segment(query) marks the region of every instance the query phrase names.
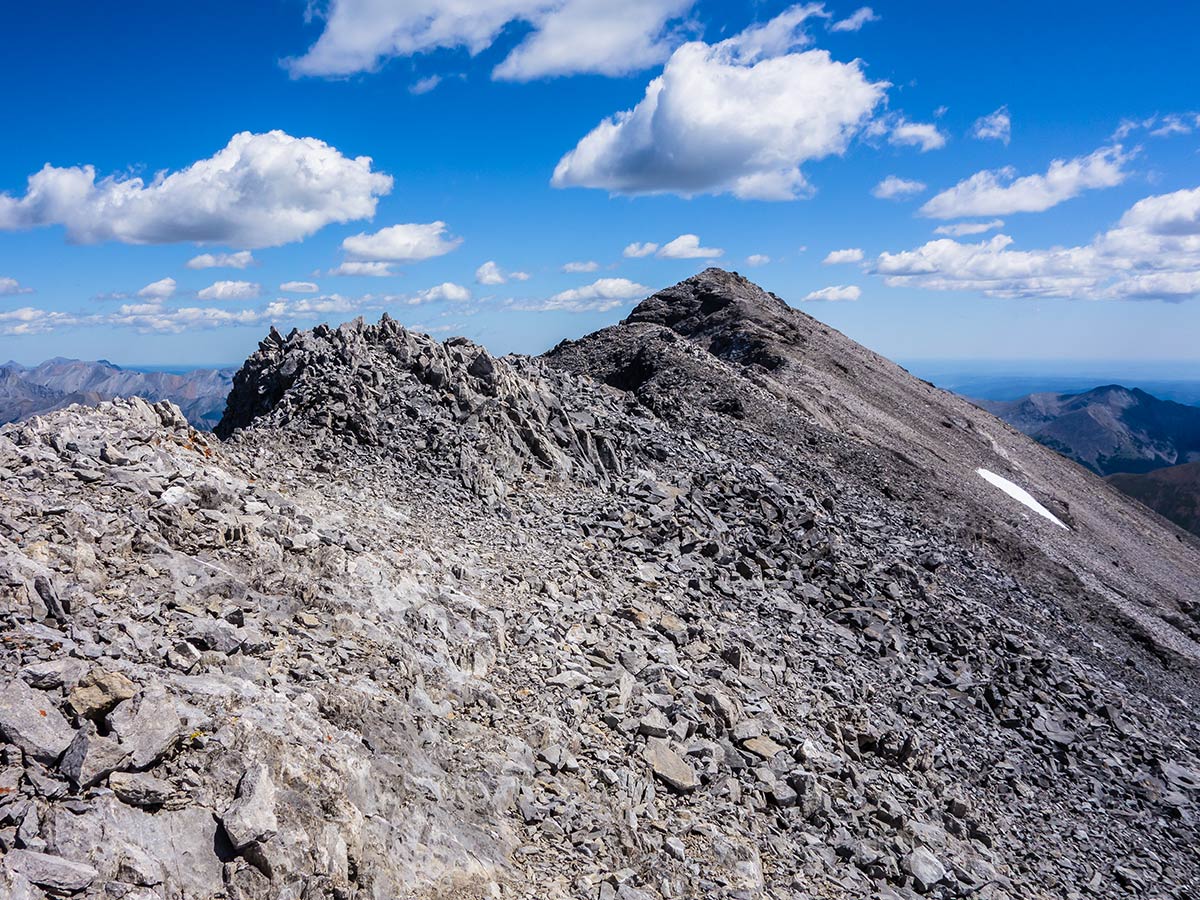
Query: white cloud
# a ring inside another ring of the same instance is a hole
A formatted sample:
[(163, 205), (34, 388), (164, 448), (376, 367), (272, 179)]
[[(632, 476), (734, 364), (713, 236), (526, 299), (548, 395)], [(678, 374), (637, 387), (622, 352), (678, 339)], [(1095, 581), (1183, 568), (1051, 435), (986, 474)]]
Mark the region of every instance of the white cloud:
[(21, 286), (18, 280), (10, 277), (0, 277), (0, 296), (7, 296), (19, 294), (32, 293), (34, 289)]
[(239, 133), (217, 154), (174, 173), (159, 172), (148, 184), (142, 178), (110, 176), (97, 180), (94, 166), (59, 168), (48, 164), (29, 178), (24, 197), (0, 194), (0, 231), (62, 225), (72, 242), (91, 243), (114, 240), (132, 244), (155, 244), (179, 242), (220, 243), (254, 247), (273, 246), (303, 239), (327, 225), (372, 217), (379, 197), (391, 191), (392, 177), (372, 171), (370, 157), (348, 158), (324, 142), (311, 138), (295, 138), (279, 130), (263, 134)]
[(909, 180), (893, 175), (888, 175), (872, 189), (872, 195), (880, 199), (898, 200), (908, 198), (926, 190), (926, 184), (916, 180)]
[(1120, 141), (1136, 131), (1147, 131), (1150, 136), (1161, 138), (1184, 134), (1190, 134), (1200, 127), (1200, 114), (1192, 113), (1174, 113), (1165, 115), (1154, 115), (1142, 120), (1124, 119), (1112, 136), (1113, 141)]
[(593, 272), (599, 269), (599, 264), (595, 261), (572, 261), (565, 264), (560, 269), (566, 273), (588, 273)]
[(319, 287), (316, 283), (301, 281), (288, 281), (279, 285), (279, 290), (284, 292), (295, 293), (315, 293), (319, 292)]
[(694, 41), (677, 48), (660, 76), (651, 81), (640, 104), (603, 121), (558, 162), (551, 183), (557, 187), (592, 187), (625, 194), (672, 193), (683, 195), (731, 193), (740, 198), (786, 201), (811, 192), (800, 169), (803, 163), (843, 153), (883, 100), (888, 83), (867, 81), (859, 61), (839, 63), (823, 50), (788, 52), (810, 42), (800, 29), (805, 19), (822, 13), (819, 4), (792, 7), (774, 19), (714, 45)]
[(986, 222), (965, 222), (942, 225), (935, 228), (934, 233), (942, 235), (957, 236), (967, 236), (981, 234), (1004, 227), (1004, 221), (1000, 219), (996, 219)]
[(154, 298), (160, 300), (171, 297), (176, 291), (177, 286), (175, 278), (167, 277), (151, 283), (140, 289), (137, 293), (138, 297), (149, 298)]
[(418, 224), (414, 223), (389, 226), (371, 234), (361, 233), (344, 239), (341, 246), (353, 259), (368, 261), (414, 262), (443, 255), (456, 249), (462, 242), (461, 238), (446, 236), (446, 222), (436, 221), (431, 223)]
[(680, 259), (706, 259), (719, 257), (724, 254), (724, 249), (701, 246), (698, 235), (692, 234), (682, 234), (658, 249), (656, 255), (661, 258)]
[(642, 243), (634, 242), (627, 245), (623, 251), (623, 255), (628, 258), (642, 258), (652, 255), (659, 247), (658, 243), (648, 242)]
[(440, 284), (418, 292), (408, 302), (413, 304), (444, 300), (459, 302), (471, 299), (471, 291), (466, 287), (450, 282)]
[(921, 152), (927, 152), (945, 147), (947, 138), (934, 124), (910, 122), (902, 118), (893, 126), (888, 139), (891, 144), (899, 146), (918, 146)]
[(859, 248), (849, 248), (840, 250), (831, 251), (823, 260), (823, 265), (830, 265), (862, 262), (864, 256), (863, 251)]
[(386, 262), (376, 262), (346, 261), (326, 273), (332, 276), (350, 276), (389, 277), (395, 275), (391, 264)]
[(1085, 157), (1052, 161), (1045, 175), (1031, 175), (1018, 178), (1013, 167), (981, 171), (933, 197), (921, 207), (920, 214), (929, 217), (946, 219), (973, 216), (993, 216), (1024, 212), (1041, 212), (1077, 196), (1086, 190), (1111, 187), (1121, 184), (1130, 173), (1123, 167), (1132, 158), (1118, 145), (1100, 149)]
[(523, 282), (529, 280), (533, 277), (530, 273), (522, 271), (516, 271), (508, 273), (508, 277), (512, 280)]
[(27, 335), (48, 333), (59, 328), (79, 324), (79, 317), (69, 313), (28, 307), (10, 310), (0, 311), (0, 335)]
[(1011, 119), (1007, 106), (1002, 106), (991, 114), (978, 118), (973, 125), (971, 133), (972, 137), (983, 140), (998, 140), (1007, 146), (1010, 142), (1011, 134)]
[(753, 254), (747, 257), (746, 261), (749, 266), (756, 267), (769, 264), (771, 260), (769, 256), (762, 254)]
[(250, 251), (240, 251), (233, 253), (221, 253), (217, 254), (205, 253), (194, 257), (185, 264), (187, 268), (197, 270), (222, 267), (226, 268), (245, 269), (256, 263)]
[(1178, 301), (1200, 295), (1200, 188), (1147, 197), (1130, 207), (1115, 226), (1085, 245), (1028, 250), (1013, 249), (1013, 238), (1001, 233), (978, 243), (964, 243), (946, 238), (934, 240), (912, 250), (879, 255), (874, 271), (890, 286), (904, 286), (938, 290), (972, 291), (995, 297), (1040, 297), (1086, 299), (1155, 299)]
[(425, 94), (435, 89), (442, 82), (442, 76), (434, 74), (420, 79), (413, 83), (409, 88), (410, 93), (417, 95)]
[(632, 299), (645, 297), (651, 292), (649, 288), (625, 278), (601, 278), (588, 285), (563, 291), (544, 300), (514, 302), (513, 307), (522, 310), (548, 311), (557, 310), (577, 312), (604, 312), (623, 305)]
[(473, 56), (488, 48), (510, 24), (521, 23), (531, 30), (492, 72), (495, 78), (523, 81), (549, 76), (588, 73), (623, 75), (661, 63), (680, 38), (669, 23), (688, 12), (694, 0), (456, 0), (450, 4), (441, 0), (412, 0), (388, 3), (375, 0), (331, 0), (322, 34), (304, 56), (286, 62), (293, 75), (342, 76), (376, 69), (389, 57), (407, 57), (439, 49), (464, 48)]
[(861, 289), (854, 285), (835, 285), (812, 291), (802, 299), (806, 301), (857, 301), (861, 296)]
[(475, 273), (475, 279), (477, 283), (485, 285), (497, 285), (505, 283), (507, 279), (505, 275), (495, 261), (487, 261), (479, 266)]
[(251, 299), (259, 296), (261, 288), (259, 284), (246, 281), (236, 281), (222, 280), (215, 283), (199, 291), (197, 295), (198, 299), (208, 301), (222, 301)]
[(881, 17), (875, 14), (871, 7), (862, 7), (846, 18), (835, 22), (830, 26), (830, 30), (836, 32), (857, 32), (866, 24), (870, 22), (879, 21)]

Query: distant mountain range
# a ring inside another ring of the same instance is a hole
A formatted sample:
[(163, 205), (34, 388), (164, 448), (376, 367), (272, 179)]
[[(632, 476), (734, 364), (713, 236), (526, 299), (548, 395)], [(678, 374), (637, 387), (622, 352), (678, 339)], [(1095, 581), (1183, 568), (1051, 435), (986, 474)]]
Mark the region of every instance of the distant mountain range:
[(1182, 527), (1200, 535), (1200, 408), (1159, 399), (1139, 389), (1108, 385), (1079, 393), (1035, 393), (1010, 401), (977, 400), (973, 402), (1049, 447), (1107, 478), (1113, 485)]
[(1140, 473), (1200, 459), (1200, 408), (1159, 399), (1137, 388), (1130, 389), (1117, 385), (1107, 385), (1077, 394), (1039, 393), (1008, 401), (976, 400), (976, 404), (1003, 419), (1021, 431), (1103, 476), (1119, 473)]
[(122, 368), (105, 360), (89, 361), (55, 358), (31, 368), (11, 361), (0, 367), (0, 423), (16, 421), (78, 403), (92, 405), (111, 398), (137, 396), (150, 401), (169, 400), (177, 404), (195, 427), (210, 430), (222, 416), (234, 369), (199, 369), (184, 373), (150, 372)]

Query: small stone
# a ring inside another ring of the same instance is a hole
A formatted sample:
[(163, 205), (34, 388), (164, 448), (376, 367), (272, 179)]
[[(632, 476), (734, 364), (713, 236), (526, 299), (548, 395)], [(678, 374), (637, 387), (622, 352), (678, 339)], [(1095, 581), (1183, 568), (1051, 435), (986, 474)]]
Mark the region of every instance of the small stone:
[(82, 718), (95, 718), (105, 715), (119, 703), (133, 697), (138, 689), (127, 677), (119, 673), (111, 673), (98, 669), (93, 669), (69, 695), (68, 702), (73, 711)]
[(140, 807), (157, 807), (163, 805), (172, 795), (172, 787), (169, 782), (145, 773), (134, 773), (116, 772), (110, 775), (108, 784), (119, 799), (128, 804)]
[(30, 664), (21, 670), (21, 677), (31, 686), (40, 690), (53, 690), (64, 686), (73, 687), (86, 672), (87, 666), (83, 661), (70, 657), (63, 658)]
[(680, 793), (690, 793), (698, 787), (700, 782), (694, 769), (689, 762), (670, 748), (665, 740), (652, 738), (647, 743), (644, 753), (645, 758), (651, 767), (653, 774), (670, 788)]
[(662, 711), (657, 709), (651, 709), (646, 715), (641, 718), (638, 729), (640, 734), (651, 737), (666, 738), (670, 724)]
[(254, 842), (268, 839), (276, 833), (278, 825), (275, 813), (275, 787), (266, 764), (259, 763), (246, 770), (238, 785), (237, 798), (226, 810), (220, 820), (233, 846), (240, 851)]
[(946, 870), (940, 861), (927, 848), (917, 847), (905, 859), (904, 868), (913, 878), (919, 891), (926, 892), (946, 877)]
[(765, 736), (759, 736), (745, 741), (742, 746), (748, 751), (766, 760), (770, 760), (780, 753), (785, 752), (786, 748), (776, 742), (769, 737)]
[(183, 725), (173, 702), (161, 685), (155, 683), (133, 698), (118, 705), (108, 717), (107, 722), (117, 736), (122, 749), (129, 753), (129, 766), (139, 770), (148, 768), (172, 750), (178, 741)]
[(0, 736), (43, 763), (54, 764), (71, 743), (75, 732), (53, 703), (51, 696), (35, 690), (18, 677), (0, 689)]
[(674, 836), (669, 836), (664, 841), (664, 848), (668, 854), (673, 858), (680, 861), (684, 861), (686, 857), (686, 848), (682, 840)]

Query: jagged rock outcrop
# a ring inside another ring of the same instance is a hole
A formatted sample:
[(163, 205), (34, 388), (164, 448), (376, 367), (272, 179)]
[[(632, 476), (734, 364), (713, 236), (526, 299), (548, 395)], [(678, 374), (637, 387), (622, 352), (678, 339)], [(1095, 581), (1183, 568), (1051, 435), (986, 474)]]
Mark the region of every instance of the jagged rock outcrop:
[[(16, 687), (0, 706), (0, 889), (15, 897), (242, 898), (911, 898), (1186, 897), (1196, 890), (1200, 758), (1194, 661), (1195, 597), (1185, 593), (1199, 547), (1097, 480), (963, 402), (928, 387), (730, 273), (710, 270), (648, 300), (624, 323), (536, 359), (494, 358), (462, 339), (439, 343), (384, 321), (270, 336), (237, 377), (218, 439), (190, 429), (175, 408), (134, 401), (66, 410), (0, 431), (0, 680)], [(977, 476), (974, 467), (1004, 472), (1065, 517), (1063, 529)]]

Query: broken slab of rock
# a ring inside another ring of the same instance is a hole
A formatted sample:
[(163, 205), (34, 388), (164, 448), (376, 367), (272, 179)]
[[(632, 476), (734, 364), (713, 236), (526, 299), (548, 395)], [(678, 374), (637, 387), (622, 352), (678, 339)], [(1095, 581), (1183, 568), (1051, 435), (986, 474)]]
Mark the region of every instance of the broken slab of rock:
[(54, 704), (52, 696), (34, 689), (18, 678), (7, 683), (0, 691), (0, 735), (8, 742), (16, 745), (39, 761), (48, 764), (54, 764), (72, 742), (74, 731)]
[(700, 782), (694, 767), (683, 757), (672, 749), (666, 739), (652, 738), (648, 740), (644, 753), (644, 756), (654, 775), (671, 789), (680, 793), (690, 793), (698, 787)]
[(157, 807), (165, 804), (172, 794), (172, 787), (170, 783), (162, 779), (146, 773), (136, 773), (116, 772), (110, 775), (108, 785), (120, 800), (131, 805), (141, 807)]
[(239, 781), (236, 798), (221, 817), (221, 822), (234, 848), (240, 851), (255, 842), (269, 839), (277, 832), (278, 825), (275, 813), (275, 799), (276, 789), (267, 766), (262, 762), (248, 768)]
[(69, 695), (68, 702), (72, 710), (81, 718), (95, 718), (105, 715), (119, 703), (133, 697), (137, 690), (136, 685), (125, 676), (119, 673), (93, 669)]
[(99, 873), (91, 866), (46, 853), (23, 849), (10, 851), (4, 858), (4, 865), (34, 884), (54, 892), (73, 893), (83, 890), (93, 883)]
[(138, 695), (118, 705), (107, 718), (108, 725), (117, 737), (122, 749), (129, 754), (128, 767), (138, 770), (149, 768), (169, 753), (178, 743), (184, 724), (173, 701), (161, 685), (156, 684), (148, 687)]

